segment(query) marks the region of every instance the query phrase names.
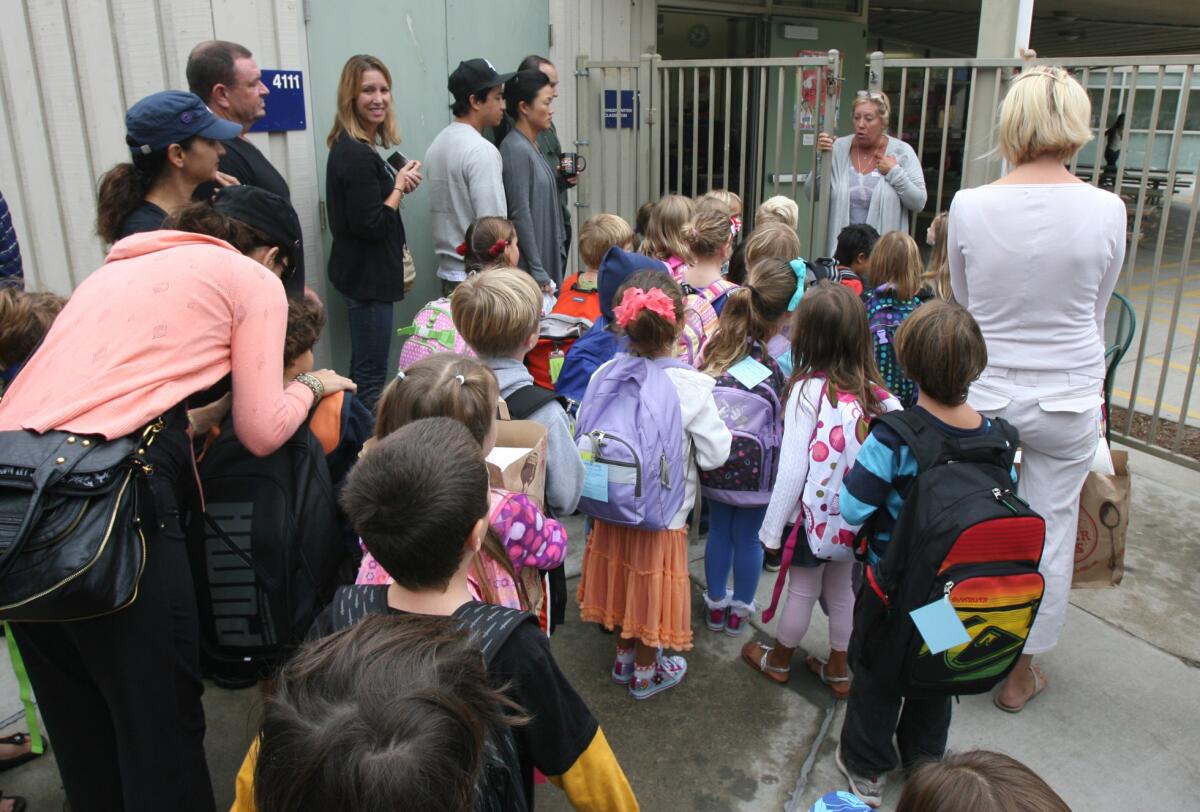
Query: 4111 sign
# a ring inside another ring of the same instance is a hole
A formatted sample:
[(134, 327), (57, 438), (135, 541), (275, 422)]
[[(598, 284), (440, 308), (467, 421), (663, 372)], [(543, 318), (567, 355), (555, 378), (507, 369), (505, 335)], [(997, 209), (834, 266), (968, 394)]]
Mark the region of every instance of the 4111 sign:
[(280, 132), (306, 129), (303, 75), (301, 71), (291, 70), (263, 70), (261, 79), (268, 89), (270, 94), (265, 98), (266, 115), (251, 127), (251, 132)]

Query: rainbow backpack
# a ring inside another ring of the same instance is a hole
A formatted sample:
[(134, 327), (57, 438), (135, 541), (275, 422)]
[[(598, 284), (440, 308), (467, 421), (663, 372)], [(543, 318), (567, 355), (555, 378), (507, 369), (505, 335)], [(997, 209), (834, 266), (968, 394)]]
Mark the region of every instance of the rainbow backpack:
[(718, 279), (703, 289), (697, 290), (684, 283), (684, 325), (678, 340), (678, 358), (689, 366), (698, 367), (705, 346), (719, 328), (718, 314), (712, 303), (739, 286), (724, 279)]
[(398, 336), (407, 338), (402, 345), (399, 360), (399, 370), (403, 371), (416, 362), (435, 354), (449, 352), (466, 357), (472, 357), (476, 355), (456, 329), (452, 319), (449, 298), (442, 297), (426, 304), (417, 314), (411, 326), (397, 329)]

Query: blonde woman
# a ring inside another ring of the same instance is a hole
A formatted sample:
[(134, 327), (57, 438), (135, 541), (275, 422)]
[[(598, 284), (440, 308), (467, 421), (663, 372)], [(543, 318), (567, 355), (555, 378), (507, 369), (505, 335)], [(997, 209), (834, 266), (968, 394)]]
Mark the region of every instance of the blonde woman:
[(390, 72), (380, 60), (370, 55), (355, 55), (346, 62), (339, 80), (336, 119), (326, 142), (329, 149), (326, 186), (329, 223), (333, 239), (328, 268), (331, 283), (347, 299), (351, 345), (350, 375), (359, 385), (359, 397), (372, 411), (385, 382), (389, 348), (393, 330), (393, 303), (404, 298), (403, 255), (406, 237), (399, 209), (404, 196), (415, 190), (421, 182), (420, 163), (410, 160), (396, 172), (382, 157), (377, 148), (388, 148), (400, 142), (392, 104)]
[[(886, 95), (877, 91), (859, 91), (853, 107), (854, 135), (835, 139), (830, 134), (820, 133), (816, 146), (818, 150), (831, 152), (830, 168), (831, 178), (826, 252), (831, 252), (836, 245), (836, 237), (846, 225), (868, 223), (880, 234), (895, 230), (908, 231), (911, 212), (919, 212), (925, 205), (927, 196), (922, 168), (913, 149), (905, 142), (887, 135), (891, 104)], [(810, 195), (815, 191), (814, 185), (809, 184)]]
[(1023, 457), (1018, 494), (1046, 519), (1046, 540), (1040, 568), (1045, 580), (1045, 593), (1023, 655), (994, 700), (1001, 711), (1018, 712), (1047, 686), (1045, 675), (1033, 665), (1033, 657), (1054, 649), (1063, 626), (1072, 577), (1079, 495), (1098, 441), (1097, 421), (1105, 372), (1103, 339), (1105, 310), (1124, 261), (1126, 216), (1124, 204), (1116, 195), (1081, 182), (1064, 166), (1092, 136), (1088, 126), (1092, 107), (1082, 85), (1060, 68), (1038, 66), (1014, 79), (1000, 111), (999, 152), (1015, 169), (995, 183), (957, 193), (950, 210), (947, 245), (953, 296), (976, 317), (987, 345), (988, 366), (970, 390), (969, 405), (986, 415), (1003, 417), (1020, 431)]

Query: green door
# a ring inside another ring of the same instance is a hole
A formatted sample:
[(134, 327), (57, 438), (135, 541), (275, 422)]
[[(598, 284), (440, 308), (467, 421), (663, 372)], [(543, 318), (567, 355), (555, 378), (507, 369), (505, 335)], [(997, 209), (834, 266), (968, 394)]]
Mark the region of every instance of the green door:
[[(309, 0), (307, 27), (309, 59), (308, 91), (311, 95), (313, 115), (311, 130), (314, 139), (320, 199), (325, 200), (325, 164), (328, 152), (324, 141), (333, 123), (338, 79), (345, 61), (354, 54), (369, 53), (386, 63), (393, 78), (392, 99), (402, 139), (400, 150), (409, 158), (421, 160), (430, 142), (451, 121), (447, 77), (460, 61), (475, 57), (488, 58), (500, 72), (515, 70), (520, 60), (528, 54), (548, 55), (548, 0), (358, 0)], [(418, 269), (418, 283), (396, 309), (396, 326), (407, 324), (424, 303), (438, 296), (441, 288), (434, 274), (429, 205), (421, 189), (403, 202), (402, 213), (409, 244)], [(349, 370), (349, 345), (344, 303), (330, 286), (327, 301), (334, 364), (343, 374)], [(308, 267), (312, 278), (324, 278), (331, 239), (322, 217), (324, 257)], [(399, 341), (393, 343), (393, 362), (398, 351)]]

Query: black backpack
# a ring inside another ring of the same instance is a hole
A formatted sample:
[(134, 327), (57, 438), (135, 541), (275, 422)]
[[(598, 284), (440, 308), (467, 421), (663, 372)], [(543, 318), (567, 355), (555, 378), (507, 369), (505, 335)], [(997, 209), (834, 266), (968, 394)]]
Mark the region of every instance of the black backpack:
[[(510, 730), (506, 729), (488, 737), (486, 744), (486, 765), (476, 785), (472, 812), (511, 812), (528, 808), (516, 745)], [(469, 631), (489, 667), (504, 644), (522, 623), (538, 623), (532, 614), (507, 607), (472, 601), (459, 607), (451, 617), (463, 628)], [(378, 585), (347, 585), (338, 589), (324, 618), (329, 622), (319, 624), (321, 634), (338, 632), (350, 627), (369, 615), (387, 613), (387, 587)]]
[[(1018, 432), (1006, 422), (992, 417), (993, 431), (977, 437), (955, 438), (944, 435), (918, 410), (904, 410), (878, 417), (907, 443), (918, 461), (918, 473), (906, 496), (883, 559), (866, 569), (856, 602), (850, 659), (868, 668), (886, 691), (906, 696), (965, 695), (986, 692), (1010, 673), (1023, 649), (1043, 595), (1044, 581), (1038, 570), (1045, 538), (1045, 521), (1013, 493), (1010, 473), (1018, 443)], [(935, 655), (930, 652), (908, 613), (948, 596), (971, 641)]]
[(280, 449), (264, 457), (254, 457), (237, 438), (229, 418), (198, 466), (204, 501), (192, 503), (186, 519), (189, 553), (200, 619), (202, 668), (217, 679), (248, 680), (267, 678), (303, 640), (315, 617), (325, 608), (340, 580), (345, 583), (350, 555), (323, 449), (306, 422)]

